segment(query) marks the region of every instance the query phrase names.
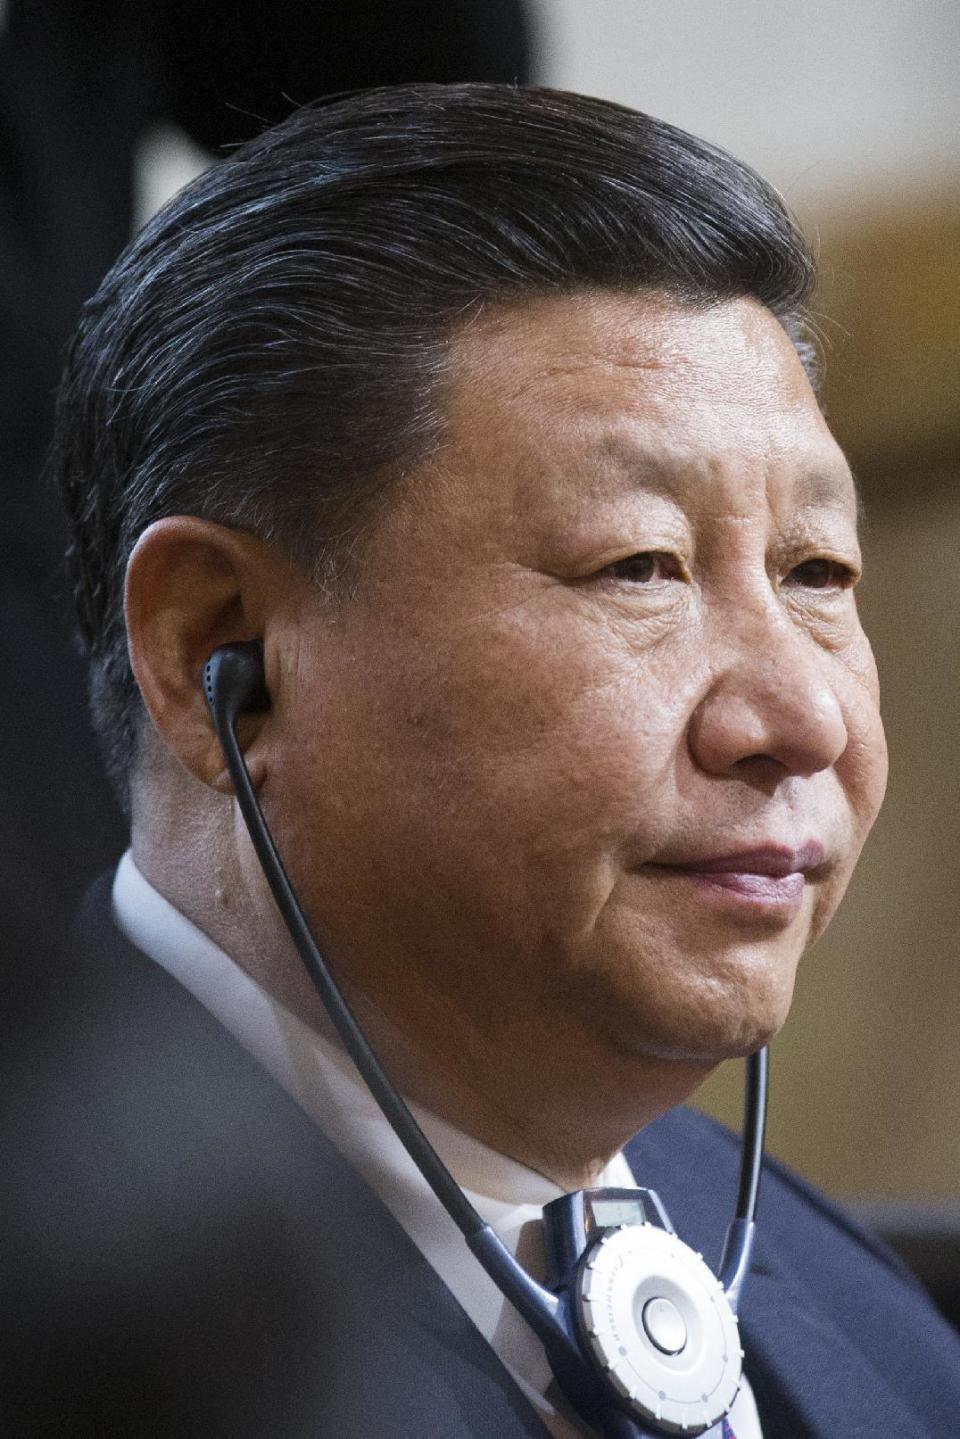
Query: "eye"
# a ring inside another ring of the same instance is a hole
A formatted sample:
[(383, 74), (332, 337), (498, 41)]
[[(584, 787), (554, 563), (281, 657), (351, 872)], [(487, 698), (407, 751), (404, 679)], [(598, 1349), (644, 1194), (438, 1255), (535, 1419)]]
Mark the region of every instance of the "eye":
[(665, 552), (646, 551), (633, 554), (608, 566), (603, 573), (615, 579), (641, 585), (648, 584), (659, 579), (673, 579), (682, 578), (682, 566), (676, 557)]
[(841, 562), (826, 558), (819, 557), (804, 562), (789, 572), (784, 583), (797, 587), (818, 590), (844, 590), (849, 588), (856, 582), (857, 574), (851, 567)]

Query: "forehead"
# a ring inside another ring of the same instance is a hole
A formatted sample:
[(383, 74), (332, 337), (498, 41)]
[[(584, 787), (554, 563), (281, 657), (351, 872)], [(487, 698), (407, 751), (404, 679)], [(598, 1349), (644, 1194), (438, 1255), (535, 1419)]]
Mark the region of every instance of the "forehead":
[(701, 310), (655, 294), (616, 294), (603, 292), (544, 299), (518, 307), (489, 311), (464, 329), (456, 339), (448, 419), (451, 444), (472, 453), (478, 464), (494, 460), (505, 480), (513, 468), (545, 474), (556, 468), (568, 483), (578, 469), (581, 484), (642, 483), (645, 489), (685, 490), (708, 502), (712, 487), (739, 482), (745, 493), (773, 480), (797, 504), (836, 507), (855, 513), (856, 499), (851, 473), (827, 426), (794, 347), (775, 317), (756, 301), (741, 298)]

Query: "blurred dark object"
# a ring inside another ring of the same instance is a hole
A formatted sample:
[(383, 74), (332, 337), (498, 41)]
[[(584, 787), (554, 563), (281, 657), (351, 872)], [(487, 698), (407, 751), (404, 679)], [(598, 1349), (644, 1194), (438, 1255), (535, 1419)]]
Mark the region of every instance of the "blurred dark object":
[(213, 150), (242, 141), (283, 118), (293, 107), (341, 90), (411, 81), (453, 82), (468, 79), (522, 84), (528, 77), (528, 27), (520, 0), (347, 0), (338, 4), (280, 3), (266, 8), (257, 0), (196, 5), (193, 0), (166, 0), (157, 42), (164, 81), (166, 115), (185, 128), (198, 143)]
[(84, 666), (74, 646), (68, 596), (61, 575), (63, 535), (57, 498), (41, 480), (63, 350), (79, 311), (131, 234), (135, 148), (146, 127), (161, 121), (176, 121), (199, 144), (212, 150), (241, 141), (303, 102), (332, 91), (412, 80), (490, 79), (523, 82), (528, 74), (528, 34), (521, 0), (358, 0), (338, 5), (277, 0), (268, 7), (245, 0), (188, 5), (185, 0), (131, 6), (120, 0), (9, 0), (0, 38), (0, 473), (5, 494), (0, 595), (0, 661), (5, 679), (0, 715), (8, 745), (0, 795), (0, 954), (25, 956), (57, 934), (91, 879), (120, 854), (127, 830), (102, 775), (87, 720)]
[(931, 1202), (878, 1199), (849, 1205), (851, 1212), (869, 1229), (884, 1239), (898, 1254), (924, 1285), (943, 1314), (960, 1330), (960, 1202)]
[(118, 854), (125, 830), (103, 779), (86, 716), (84, 668), (72, 642), (72, 622), (60, 572), (63, 536), (57, 498), (40, 479), (63, 348), (80, 306), (130, 235), (132, 156), (138, 135), (152, 112), (149, 46), (121, 4), (70, 4), (55, 0), (11, 1), (0, 41), (0, 465), (4, 502), (0, 599), (0, 664), (4, 678), (0, 711), (7, 748), (0, 790), (0, 895), (4, 958), (45, 949), (91, 876)]

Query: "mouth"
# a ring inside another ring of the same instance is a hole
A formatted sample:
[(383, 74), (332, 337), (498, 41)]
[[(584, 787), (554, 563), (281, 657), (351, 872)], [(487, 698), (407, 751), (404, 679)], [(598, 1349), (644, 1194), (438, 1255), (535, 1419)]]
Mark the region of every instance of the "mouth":
[(799, 846), (771, 844), (723, 855), (683, 856), (644, 864), (644, 872), (688, 882), (703, 897), (755, 912), (762, 911), (788, 919), (798, 911), (803, 901), (808, 879), (817, 879), (825, 864), (825, 849), (818, 841), (808, 841)]

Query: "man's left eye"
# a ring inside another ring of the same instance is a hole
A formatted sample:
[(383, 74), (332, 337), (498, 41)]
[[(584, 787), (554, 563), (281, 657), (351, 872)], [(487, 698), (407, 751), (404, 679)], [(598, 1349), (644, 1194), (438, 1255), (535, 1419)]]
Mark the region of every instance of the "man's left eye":
[(836, 589), (847, 589), (855, 582), (856, 576), (851, 568), (844, 563), (827, 558), (814, 558), (793, 568), (787, 577), (785, 583), (798, 587), (821, 590)]

